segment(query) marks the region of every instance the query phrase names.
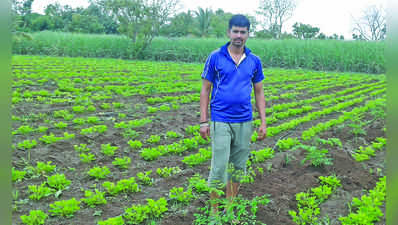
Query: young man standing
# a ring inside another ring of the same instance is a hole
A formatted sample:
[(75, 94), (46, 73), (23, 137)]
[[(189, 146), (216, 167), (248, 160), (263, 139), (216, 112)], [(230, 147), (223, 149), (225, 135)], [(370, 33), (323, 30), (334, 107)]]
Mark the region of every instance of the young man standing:
[[(220, 188), (226, 184), (226, 196), (228, 200), (232, 200), (238, 193), (240, 179), (241, 175), (246, 173), (246, 164), (249, 154), (249, 145), (252, 133), (252, 116), (251, 93), (254, 86), (256, 106), (260, 116), (261, 124), (258, 130), (258, 140), (264, 139), (266, 135), (265, 98), (262, 83), (264, 76), (262, 70), (262, 66), (259, 58), (251, 53), (250, 49), (246, 48), (245, 44), (249, 36), (250, 23), (246, 16), (240, 15), (234, 15), (229, 21), (229, 27), (227, 33), (230, 41), (218, 49), (211, 53), (207, 59), (202, 76), (203, 82), (200, 97), (200, 133), (202, 137), (206, 139), (211, 135), (212, 156), (210, 173), (208, 180), (209, 186), (215, 188)], [(218, 209), (218, 203), (212, 203), (212, 213), (217, 213)], [(211, 200), (215, 200), (219, 198), (218, 194), (213, 191), (210, 195)], [(209, 122), (208, 107), (210, 102), (210, 107), (211, 123)], [(232, 171), (228, 169), (231, 167)]]

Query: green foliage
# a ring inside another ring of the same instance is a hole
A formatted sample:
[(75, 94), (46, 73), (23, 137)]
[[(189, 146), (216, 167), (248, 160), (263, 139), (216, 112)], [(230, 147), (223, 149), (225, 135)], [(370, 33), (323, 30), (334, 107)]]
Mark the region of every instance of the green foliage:
[(85, 106), (73, 106), (72, 108), (73, 112), (79, 113), (83, 113), (85, 110)]
[(138, 149), (142, 147), (142, 145), (141, 141), (137, 140), (129, 140), (128, 143), (129, 144), (131, 148), (136, 149)]
[(312, 187), (310, 192), (301, 192), (296, 195), (297, 204), (298, 212), (291, 210), (287, 213), (292, 217), (294, 223), (301, 225), (314, 224), (318, 224), (319, 219), (320, 211), (319, 205), (328, 199), (332, 193), (336, 190), (336, 188), (340, 186), (340, 181), (334, 176), (325, 177), (321, 176), (320, 181), (323, 185), (313, 188)]
[(12, 132), (13, 135), (18, 134), (23, 134), (21, 135), (28, 134), (34, 131), (34, 129), (28, 125), (23, 125), (18, 128), (17, 129), (17, 130)]
[(174, 187), (170, 190), (169, 195), (169, 196), (171, 199), (183, 204), (187, 204), (193, 199), (192, 190), (193, 189), (188, 188), (188, 190), (184, 192), (184, 188), (182, 187)]
[(82, 153), (90, 151), (90, 148), (87, 147), (87, 144), (80, 144), (78, 145), (74, 145), (75, 152), (76, 151), (80, 153)]
[(48, 211), (53, 214), (50, 215), (56, 216), (60, 216), (68, 218), (73, 217), (74, 213), (79, 210), (80, 210), (80, 201), (78, 201), (74, 198), (71, 199), (67, 200), (55, 201), (54, 203), (50, 204), (50, 208), (52, 208)]
[(312, 26), (308, 24), (298, 23), (296, 22), (293, 26), (293, 34), (299, 39), (310, 39), (315, 38), (315, 37), (318, 33), (320, 29), (316, 27), (312, 27)]
[(131, 161), (130, 157), (124, 157), (122, 158), (115, 158), (115, 160), (111, 163), (114, 165), (122, 169), (128, 169), (129, 165), (130, 165)]
[(251, 151), (251, 157), (253, 161), (253, 163), (260, 163), (265, 161), (265, 160), (273, 158), (274, 154), (274, 150), (270, 148), (264, 148), (264, 149), (256, 151)]
[(67, 188), (70, 185), (71, 181), (67, 179), (66, 178), (64, 174), (55, 174), (47, 178), (47, 184), (51, 187), (57, 190), (63, 190)]
[(136, 175), (138, 180), (141, 184), (151, 186), (153, 183), (153, 179), (149, 176), (152, 172), (152, 170), (150, 170), (145, 172), (138, 172)]
[(332, 176), (328, 176), (328, 177), (321, 176), (319, 177), (321, 184), (330, 186), (331, 187), (334, 189), (336, 189), (336, 188), (341, 186), (340, 180), (335, 176), (333, 174)]
[(37, 144), (36, 140), (32, 139), (34, 140), (25, 140), (21, 142), (20, 141), (17, 145), (17, 146), (20, 150), (21, 149), (27, 150), (32, 148), (36, 146)]
[(136, 182), (134, 177), (132, 177), (128, 179), (123, 179), (117, 182), (117, 184), (107, 181), (102, 184), (102, 185), (107, 191), (110, 195), (116, 195), (121, 192), (123, 192), (128, 193), (128, 192), (132, 193), (139, 192), (140, 190), (137, 183)]
[(151, 144), (158, 143), (160, 141), (161, 137), (158, 135), (151, 135), (146, 141), (149, 143), (153, 143)]
[(80, 161), (84, 163), (89, 163), (95, 160), (96, 159), (94, 154), (90, 153), (86, 154), (85, 153), (81, 153), (80, 155), (79, 153)]
[(55, 127), (59, 129), (63, 129), (67, 127), (68, 125), (68, 124), (61, 121), (59, 122), (54, 124)]
[(46, 183), (42, 183), (40, 186), (34, 185), (30, 185), (28, 186), (29, 192), (33, 193), (29, 196), (30, 199), (35, 200), (39, 200), (44, 197), (50, 196), (51, 194), (55, 193), (55, 190), (46, 186)]
[(109, 168), (106, 166), (101, 167), (95, 166), (94, 167), (90, 169), (87, 173), (88, 175), (96, 178), (97, 179), (105, 179), (108, 174), (110, 174)]
[(210, 189), (206, 180), (202, 178), (200, 174), (195, 174), (195, 175), (188, 179), (189, 180), (189, 184), (188, 188), (191, 189), (192, 189), (199, 193), (208, 192), (210, 191)]
[(194, 125), (192, 126), (188, 126), (186, 129), (187, 136), (188, 135), (196, 135), (194, 134), (199, 133), (200, 129), (200, 126), (198, 125)]
[(251, 137), (251, 142), (256, 142), (257, 141), (258, 135), (257, 131), (254, 131)]
[(170, 167), (159, 168), (156, 170), (157, 174), (158, 174), (162, 177), (168, 177), (179, 173), (183, 171), (177, 166), (176, 167), (172, 167), (168, 168)]
[(281, 151), (284, 151), (290, 149), (295, 146), (301, 144), (298, 139), (299, 138), (286, 138), (288, 139), (280, 140), (277, 142), (277, 145)]
[(183, 157), (185, 158), (181, 161), (191, 167), (198, 165), (210, 159), (211, 159), (211, 157), (212, 153), (210, 149), (200, 148), (198, 153), (189, 155), (190, 156)]
[(120, 147), (116, 146), (112, 146), (109, 144), (101, 144), (101, 151), (104, 155), (108, 156), (112, 156), (116, 153), (114, 152)]
[(88, 127), (90, 128), (85, 128), (81, 130), (80, 134), (85, 135), (87, 135), (95, 133), (99, 133), (99, 134), (103, 133), (107, 131), (107, 126), (105, 125), (95, 125), (97, 126)]
[(27, 172), (25, 171), (16, 170), (13, 166), (12, 168), (12, 180), (13, 182), (18, 181), (22, 181), (24, 178)]
[(386, 177), (382, 177), (376, 185), (374, 189), (369, 191), (368, 195), (363, 195), (360, 199), (355, 197), (353, 199), (351, 204), (349, 216), (341, 217), (339, 219), (342, 225), (367, 224), (373, 224), (378, 221), (384, 216), (382, 211), (380, 208), (385, 200), (386, 194)]
[(173, 131), (169, 131), (166, 133), (166, 137), (171, 138), (177, 138), (181, 136), (181, 135)]
[(123, 225), (125, 224), (122, 216), (116, 216), (118, 217), (113, 217), (106, 219), (108, 220), (98, 221), (98, 225)]
[(52, 172), (56, 169), (56, 165), (51, 165), (52, 161), (50, 161), (46, 162), (48, 163), (40, 162), (38, 160), (36, 168), (36, 172), (39, 174), (48, 174)]
[(316, 138), (316, 142), (320, 144), (324, 144), (324, 145), (326, 144), (331, 146), (335, 146), (342, 147), (342, 143), (341, 143), (340, 139), (336, 138), (328, 138), (327, 140), (319, 138)]
[[(252, 39), (246, 45), (261, 58), (265, 68), (273, 67), (274, 68), (303, 68), (312, 70), (333, 71), (346, 71), (372, 73), (385, 73), (385, 58), (384, 54), (385, 42), (368, 42), (356, 41), (352, 42), (333, 40), (310, 40), (306, 41), (298, 40), (272, 40)], [(32, 33), (32, 40), (25, 40), (19, 43), (13, 44), (13, 54), (46, 55), (71, 56), (109, 57), (133, 59), (136, 57), (132, 53), (131, 39), (118, 35), (102, 35), (50, 32), (49, 31)], [(166, 37), (156, 37), (147, 51), (144, 52), (143, 59), (154, 60), (169, 60), (187, 62), (198, 62), (202, 63), (206, 60), (208, 53), (219, 47), (225, 43), (226, 39), (206, 38), (188, 38), (170, 39)], [(100, 45), (100, 43), (109, 43), (109, 45)], [(53, 49), (57, 49), (56, 53)], [(189, 49), (192, 51), (185, 51)]]
[(106, 204), (107, 204), (107, 202), (105, 198), (104, 199), (105, 192), (101, 192), (96, 189), (95, 188), (95, 193), (89, 190), (85, 190), (85, 198), (82, 198), (81, 201), (82, 201), (88, 205), (89, 207), (94, 208), (97, 206), (95, 205)]
[(54, 118), (63, 118), (65, 120), (69, 120), (73, 119), (74, 115), (70, 113), (66, 110), (57, 110), (59, 111), (54, 111), (53, 114)]
[(86, 123), (92, 124), (96, 124), (100, 123), (100, 119), (98, 117), (94, 116), (88, 116), (86, 119)]
[(328, 165), (332, 165), (332, 158), (328, 158), (328, 150), (326, 149), (318, 149), (314, 146), (310, 146), (303, 145), (299, 146), (301, 147), (307, 151), (307, 153), (305, 159), (303, 159), (301, 163), (303, 164), (307, 161), (310, 161), (312, 166), (319, 167), (325, 166)]
[(46, 213), (40, 210), (30, 210), (29, 213), (29, 215), (24, 215), (20, 216), (20, 218), (23, 224), (30, 225), (40, 225), (45, 224), (45, 222), (48, 216)]
[(161, 105), (159, 108), (160, 111), (170, 111), (170, 106), (166, 105)]
[(147, 111), (149, 113), (156, 113), (158, 110), (158, 108), (150, 106), (148, 106)]
[(145, 148), (143, 149), (142, 149), (140, 154), (143, 159), (149, 161), (157, 159), (159, 157), (165, 153), (163, 152), (157, 148)]
[(146, 219), (153, 218), (159, 218), (162, 214), (168, 210), (167, 205), (168, 205), (166, 199), (162, 198), (158, 199), (160, 200), (155, 201), (151, 199), (147, 199), (147, 205), (132, 205), (132, 207), (126, 209), (124, 215), (125, 221), (129, 224), (142, 224)]
[(100, 108), (105, 109), (110, 109), (111, 108), (110, 103), (102, 103), (100, 106)]
[(205, 207), (198, 209), (202, 212), (194, 215), (196, 218), (192, 224), (198, 225), (219, 224), (234, 224), (238, 223), (245, 224), (260, 224), (259, 221), (256, 221), (259, 205), (266, 205), (270, 202), (268, 194), (261, 196), (257, 196), (250, 200), (242, 198), (242, 196), (238, 196), (232, 201), (227, 201), (225, 198), (218, 203), (224, 206), (225, 210), (222, 215), (213, 215), (207, 203)]

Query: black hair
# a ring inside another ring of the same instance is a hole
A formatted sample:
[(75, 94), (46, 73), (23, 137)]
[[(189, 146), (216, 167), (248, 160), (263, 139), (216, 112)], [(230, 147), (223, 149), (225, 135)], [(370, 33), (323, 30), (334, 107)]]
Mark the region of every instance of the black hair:
[(233, 28), (232, 27), (232, 26), (243, 27), (247, 27), (248, 32), (250, 29), (250, 22), (247, 17), (241, 14), (235, 14), (237, 15), (233, 15), (229, 21), (229, 29)]

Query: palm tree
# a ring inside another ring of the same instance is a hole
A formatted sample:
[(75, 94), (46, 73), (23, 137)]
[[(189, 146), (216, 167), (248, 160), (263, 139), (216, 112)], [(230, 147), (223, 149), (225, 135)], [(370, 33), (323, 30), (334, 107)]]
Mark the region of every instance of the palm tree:
[(195, 12), (199, 27), (199, 33), (200, 37), (207, 36), (209, 33), (209, 29), (212, 16), (213, 13), (211, 9), (206, 8), (206, 9), (199, 7), (197, 12), (196, 10)]

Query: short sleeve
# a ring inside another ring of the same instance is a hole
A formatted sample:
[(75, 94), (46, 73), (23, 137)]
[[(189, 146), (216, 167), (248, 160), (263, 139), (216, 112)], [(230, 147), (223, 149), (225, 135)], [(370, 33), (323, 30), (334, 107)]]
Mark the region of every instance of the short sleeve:
[(252, 77), (252, 82), (255, 83), (257, 83), (263, 80), (265, 77), (263, 73), (262, 66), (261, 62), (259, 58), (256, 58), (256, 67), (253, 78)]
[(202, 75), (201, 74), (202, 79), (206, 79), (210, 81), (212, 83), (214, 83), (216, 74), (215, 63), (215, 58), (216, 58), (214, 53), (213, 53), (209, 55), (205, 63), (204, 69)]

